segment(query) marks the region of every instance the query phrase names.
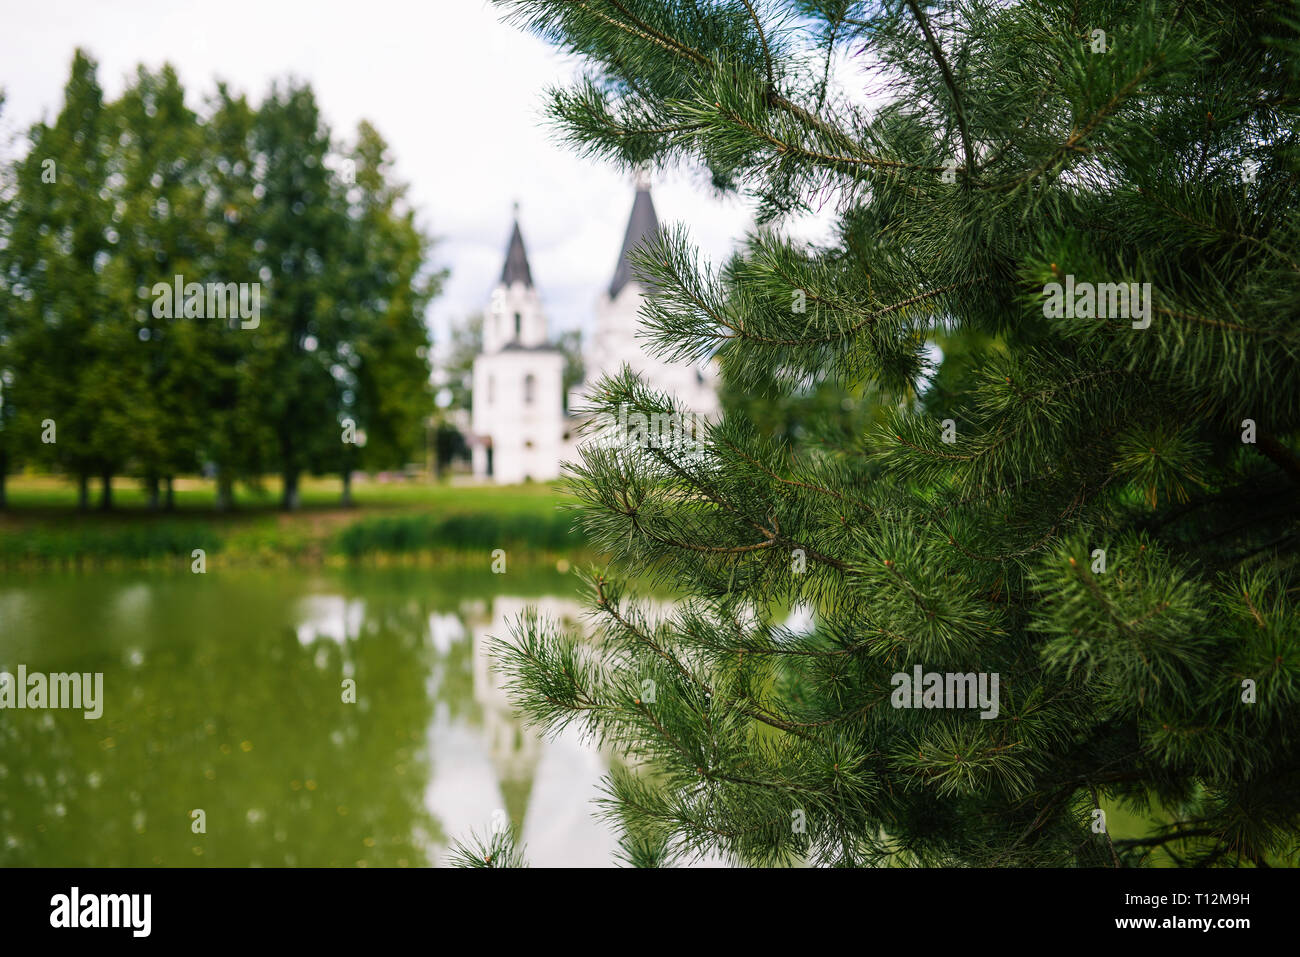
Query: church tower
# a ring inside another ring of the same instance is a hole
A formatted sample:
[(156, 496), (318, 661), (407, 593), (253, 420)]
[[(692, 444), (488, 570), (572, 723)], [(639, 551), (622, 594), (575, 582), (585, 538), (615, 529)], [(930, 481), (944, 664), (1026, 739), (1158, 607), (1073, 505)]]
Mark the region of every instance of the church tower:
[(533, 280), (515, 206), (515, 218), (500, 279), (492, 291), (483, 329), (483, 352), (474, 360), (471, 420), (471, 447), (474, 475), (504, 484), (555, 479), (559, 475), (564, 437), (563, 354), (549, 343), (546, 319)]
[[(641, 176), (637, 181), (635, 195), (612, 280), (596, 304), (596, 320), (590, 344), (584, 355), (588, 383), (595, 382), (601, 373), (612, 374), (627, 363), (651, 388), (677, 396), (690, 412), (706, 417), (714, 417), (719, 409), (716, 388), (716, 377), (712, 365), (671, 364), (651, 354), (647, 344), (638, 334), (641, 327), (640, 309), (652, 286), (632, 263), (633, 253), (657, 239), (660, 228), (647, 177)], [(576, 394), (570, 400), (571, 409), (583, 404)]]
[(518, 205), (516, 204), (514, 222), (500, 279), (492, 293), (489, 311), (485, 317), (484, 332), (484, 353), (495, 353), (512, 344), (525, 348), (547, 345), (546, 321), (533, 280), (518, 219)]

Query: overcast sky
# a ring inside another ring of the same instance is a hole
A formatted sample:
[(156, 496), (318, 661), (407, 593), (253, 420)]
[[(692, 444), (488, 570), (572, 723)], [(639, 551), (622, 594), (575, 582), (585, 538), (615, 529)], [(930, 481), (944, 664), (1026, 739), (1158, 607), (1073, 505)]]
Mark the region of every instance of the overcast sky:
[[(500, 11), (483, 0), (232, 0), (198, 3), (187, 0), (6, 0), (0, 42), (0, 86), (8, 93), (0, 130), (9, 135), (57, 112), (73, 51), (83, 45), (97, 59), (106, 93), (116, 97), (138, 62), (155, 68), (169, 61), (178, 69), (194, 109), (220, 77), (258, 102), (275, 77), (290, 75), (309, 80), (335, 136), (351, 135), (362, 117), (372, 122), (391, 145), (399, 177), (411, 185), (411, 197), (429, 231), (441, 239), (435, 258), (453, 273), (445, 292), (433, 305), (429, 321), (441, 341), (448, 324), (484, 307), (501, 267), (510, 226), (512, 202), (518, 200), (531, 266), (553, 330), (585, 326), (601, 289), (612, 276), (633, 196), (632, 182), (608, 167), (578, 159), (560, 143), (540, 115), (544, 87), (576, 75), (578, 66), (515, 27), (500, 23)], [(750, 209), (740, 200), (718, 201), (687, 174), (656, 180), (653, 193), (661, 221), (684, 220), (707, 255), (723, 257), (752, 222)]]

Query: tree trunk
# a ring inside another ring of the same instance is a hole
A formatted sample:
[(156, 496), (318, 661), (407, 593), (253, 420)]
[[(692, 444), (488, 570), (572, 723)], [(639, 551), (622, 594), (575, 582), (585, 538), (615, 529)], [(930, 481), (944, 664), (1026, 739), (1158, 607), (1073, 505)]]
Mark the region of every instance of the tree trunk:
[(216, 510), (224, 512), (233, 508), (233, 482), (230, 476), (224, 473), (219, 473), (217, 481)]
[(8, 462), (6, 451), (0, 449), (0, 509), (4, 509), (7, 504), (7, 495), (6, 486)]
[(149, 476), (146, 481), (147, 503), (147, 509), (152, 512), (158, 511), (160, 506), (160, 484), (157, 476)]
[(173, 511), (175, 507), (174, 492), (174, 481), (173, 476), (168, 475), (165, 480), (165, 502), (164, 506), (167, 511)]
[(295, 471), (286, 471), (283, 475), (283, 486), (281, 508), (285, 511), (295, 511), (299, 506), (299, 473)]
[(112, 474), (110, 470), (104, 469), (101, 473), (101, 498), (99, 506), (101, 511), (108, 511), (112, 509)]
[(82, 511), (87, 511), (89, 507), (89, 478), (87, 473), (83, 472), (78, 474), (78, 509)]
[(351, 477), (352, 473), (350, 469), (345, 468), (342, 472), (342, 488), (341, 503), (342, 507), (351, 507), (353, 504), (351, 488)]
[(295, 453), (293, 435), (283, 432), (279, 435), (280, 453), (280, 461), (282, 465), (282, 487), (281, 510), (286, 511), (295, 511), (299, 505), (299, 474), (298, 459)]

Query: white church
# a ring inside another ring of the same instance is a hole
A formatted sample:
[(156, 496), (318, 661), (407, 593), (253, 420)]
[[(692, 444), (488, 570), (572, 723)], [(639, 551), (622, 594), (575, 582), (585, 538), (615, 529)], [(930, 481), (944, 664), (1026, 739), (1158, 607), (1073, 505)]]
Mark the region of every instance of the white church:
[[(566, 411), (563, 380), (564, 356), (549, 338), (548, 328), (516, 216), (499, 282), (494, 288), (483, 328), (483, 352), (474, 360), (469, 441), (475, 477), (504, 484), (558, 479), (564, 461), (576, 461), (580, 417)], [(637, 185), (629, 221), (610, 285), (597, 298), (594, 328), (583, 340), (584, 382), (570, 391), (568, 409), (582, 408), (588, 390), (602, 375), (615, 373), (626, 363), (652, 388), (675, 395), (693, 414), (711, 420), (719, 410), (714, 366), (671, 365), (651, 355), (638, 335), (638, 313), (647, 291), (628, 259), (633, 250), (656, 235), (660, 227), (647, 183)]]

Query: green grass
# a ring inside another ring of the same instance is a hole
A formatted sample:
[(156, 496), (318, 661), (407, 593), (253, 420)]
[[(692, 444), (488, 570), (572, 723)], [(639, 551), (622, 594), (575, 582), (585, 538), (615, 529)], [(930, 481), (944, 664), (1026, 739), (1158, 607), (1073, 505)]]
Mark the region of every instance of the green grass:
[(398, 554), (455, 549), (487, 550), (525, 547), (550, 552), (562, 552), (582, 545), (584, 540), (571, 529), (571, 517), (560, 511), (545, 516), (526, 514), (465, 514), (442, 516), (432, 514), (384, 517), (357, 522), (343, 529), (335, 540), (339, 551), (350, 559), (372, 554)]
[(200, 548), (231, 563), (329, 562), (392, 555), (441, 555), (447, 560), (466, 559), (502, 547), (525, 559), (531, 554), (548, 559), (584, 550), (581, 538), (569, 533), (570, 516), (559, 508), (565, 497), (545, 484), (502, 486), (361, 482), (353, 485), (354, 507), (339, 507), (339, 479), (308, 479), (302, 485), (302, 507), (291, 515), (278, 511), (278, 481), (269, 480), (259, 489), (238, 488), (233, 511), (216, 512), (214, 483), (199, 479), (178, 480), (174, 512), (149, 511), (144, 491), (133, 481), (114, 482), (113, 510), (99, 512), (95, 493), (90, 511), (77, 511), (75, 485), (52, 476), (23, 477), (9, 480), (9, 507), (0, 513), (0, 567), (102, 565), (189, 561), (193, 549)]
[(25, 527), (19, 532), (0, 530), (0, 566), (33, 565), (41, 566), (88, 563), (97, 565), (171, 558), (189, 560), (194, 549), (202, 549), (210, 555), (222, 549), (222, 540), (212, 528), (188, 522), (168, 522), (130, 527), (95, 526), (82, 528), (41, 525)]
[[(353, 483), (354, 506), (365, 508), (392, 509), (445, 509), (453, 511), (491, 511), (497, 513), (550, 513), (562, 500), (561, 494), (545, 483), (505, 486), (436, 484), (416, 481), (386, 483), (373, 481)], [(76, 511), (77, 500), (76, 483), (56, 476), (10, 476), (7, 487), (9, 511), (14, 514), (37, 511)], [(214, 507), (216, 492), (215, 481), (195, 477), (182, 477), (175, 482), (175, 506), (178, 513), (216, 513)], [(337, 477), (304, 477), (299, 491), (303, 510), (339, 508), (342, 484)], [(270, 477), (254, 488), (239, 484), (235, 490), (235, 511), (277, 511), (281, 487), (278, 477)], [(122, 477), (113, 482), (113, 510), (118, 513), (147, 512), (147, 496), (140, 482)], [(96, 513), (100, 492), (98, 482), (92, 484), (90, 513)]]

